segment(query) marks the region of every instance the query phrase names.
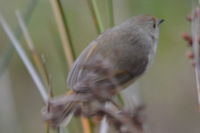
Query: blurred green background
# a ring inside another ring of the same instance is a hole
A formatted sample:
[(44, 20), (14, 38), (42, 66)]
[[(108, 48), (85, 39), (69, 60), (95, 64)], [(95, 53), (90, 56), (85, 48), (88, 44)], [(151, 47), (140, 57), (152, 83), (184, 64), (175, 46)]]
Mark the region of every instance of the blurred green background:
[[(141, 100), (146, 106), (147, 131), (151, 133), (200, 133), (200, 113), (197, 107), (197, 97), (194, 74), (194, 70), (189, 61), (185, 57), (185, 53), (189, 48), (185, 44), (181, 37), (182, 32), (190, 32), (190, 24), (184, 18), (191, 12), (192, 1), (188, 0), (113, 0), (115, 24), (118, 24), (131, 17), (140, 14), (151, 14), (155, 16), (167, 20), (161, 25), (160, 38), (157, 55), (151, 68), (139, 81), (136, 87), (140, 89)], [(0, 133), (27, 133), (44, 132), (44, 126), (41, 119), (40, 112), (43, 102), (31, 78), (18, 55), (15, 51), (10, 50), (10, 42), (0, 26), (0, 61), (5, 60), (1, 62), (0, 73)], [(56, 95), (65, 93), (67, 89), (66, 84), (66, 80), (68, 69), (65, 61), (60, 39), (49, 0), (37, 0), (37, 4), (31, 17), (28, 28), (35, 44), (37, 50), (40, 54), (45, 56), (48, 72), (52, 77), (52, 86)], [(97, 37), (97, 35), (86, 0), (62, 0), (62, 2), (69, 26), (73, 42), (73, 47), (77, 56), (89, 43)], [(23, 14), (26, 10), (31, 0), (0, 0), (0, 11), (11, 25), (13, 29), (19, 25), (15, 15), (15, 10), (19, 9)], [(97, 0), (98, 4), (105, 27), (108, 27), (108, 9), (106, 8), (106, 0)], [(23, 37), (20, 40), (24, 46), (27, 50)], [(74, 126), (74, 133), (79, 132)], [(131, 87), (129, 87), (127, 91), (131, 91)], [(8, 59), (11, 54), (12, 58)]]

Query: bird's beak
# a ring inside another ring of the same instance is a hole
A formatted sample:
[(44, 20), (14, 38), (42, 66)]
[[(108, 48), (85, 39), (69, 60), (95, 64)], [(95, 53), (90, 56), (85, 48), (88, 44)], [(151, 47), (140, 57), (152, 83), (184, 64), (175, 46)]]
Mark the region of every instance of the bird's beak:
[(164, 19), (159, 19), (158, 21), (158, 25), (159, 25), (165, 21)]

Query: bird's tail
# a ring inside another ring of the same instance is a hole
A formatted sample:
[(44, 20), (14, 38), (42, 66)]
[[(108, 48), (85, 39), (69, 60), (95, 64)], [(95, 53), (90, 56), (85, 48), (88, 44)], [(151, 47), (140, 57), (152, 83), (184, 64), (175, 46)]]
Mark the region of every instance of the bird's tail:
[(76, 93), (72, 93), (64, 96), (56, 97), (52, 99), (50, 99), (48, 104), (42, 109), (42, 116), (47, 123), (52, 127), (55, 128), (63, 126), (66, 126), (70, 121), (73, 116), (75, 110), (79, 104), (80, 102), (77, 98), (76, 99), (77, 95)]

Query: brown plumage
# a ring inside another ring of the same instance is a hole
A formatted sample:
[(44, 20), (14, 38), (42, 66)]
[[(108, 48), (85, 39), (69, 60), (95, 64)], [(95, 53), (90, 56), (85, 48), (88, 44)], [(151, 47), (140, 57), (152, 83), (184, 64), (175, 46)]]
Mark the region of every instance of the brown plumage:
[[(70, 114), (74, 111), (76, 107), (80, 105), (83, 106), (83, 105), (90, 106), (93, 110), (89, 111), (95, 113), (95, 106), (103, 104), (107, 101), (111, 100), (112, 96), (116, 95), (120, 90), (126, 87), (144, 73), (151, 62), (156, 52), (156, 49), (159, 36), (159, 24), (164, 20), (156, 19), (155, 17), (148, 15), (141, 15), (132, 18), (123, 23), (108, 30), (103, 33), (95, 40), (89, 44), (87, 48), (85, 48), (75, 62), (68, 76), (67, 82), (69, 87), (74, 91), (68, 98), (64, 98), (66, 96), (55, 98), (50, 100), (52, 107), (48, 112), (47, 107), (43, 110), (47, 110), (45, 112), (44, 118), (55, 127), (59, 126), (67, 117)], [(64, 99), (64, 102), (58, 103), (59, 99)], [(57, 109), (60, 105), (61, 107), (60, 111)], [(51, 116), (47, 115), (51, 113)]]

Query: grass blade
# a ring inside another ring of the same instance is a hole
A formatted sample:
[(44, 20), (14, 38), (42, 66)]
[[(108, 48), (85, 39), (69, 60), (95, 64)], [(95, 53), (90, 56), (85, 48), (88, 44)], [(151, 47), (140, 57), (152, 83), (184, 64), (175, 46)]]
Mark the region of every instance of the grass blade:
[(17, 9), (16, 14), (17, 18), (21, 29), (24, 36), (26, 42), (28, 46), (32, 56), (34, 62), (40, 74), (43, 78), (43, 79), (45, 82), (46, 86), (49, 86), (49, 77), (44, 65), (44, 64), (41, 59), (39, 55), (34, 46), (34, 44), (30, 35), (28, 31), (27, 27), (21, 14)]
[[(0, 76), (1, 74), (7, 67), (11, 58), (12, 58), (14, 51), (14, 47), (11, 45), (7, 46), (7, 47), (5, 51), (1, 56), (0, 63)], [(25, 22), (28, 23), (36, 6), (38, 2), (38, 0), (30, 0), (30, 2), (29, 2), (26, 10), (24, 14), (25, 18)], [(19, 29), (19, 27), (17, 27), (15, 31), (17, 37), (20, 37), (21, 33)]]
[(19, 42), (14, 34), (5, 20), (1, 14), (0, 17), (0, 22), (2, 26), (8, 37), (12, 43), (16, 50), (22, 60), (24, 64), (28, 70), (38, 89), (45, 103), (47, 103), (48, 97), (48, 93), (47, 95), (46, 89), (39, 76), (37, 72), (30, 61), (26, 53), (22, 47), (21, 46), (20, 42)]
[(113, 4), (113, 0), (108, 0), (108, 9), (109, 13), (108, 11), (109, 15), (109, 26), (112, 27), (114, 26), (114, 15)]
[(96, 0), (87, 0), (88, 4), (89, 7), (92, 14), (93, 20), (97, 30), (98, 34), (102, 33), (105, 29), (101, 18), (99, 10), (97, 5)]
[(55, 18), (57, 25), (60, 35), (64, 51), (65, 56), (68, 63), (69, 68), (71, 68), (72, 65), (74, 61), (75, 54), (72, 47), (72, 42), (71, 37), (69, 33), (69, 29), (66, 21), (65, 20), (64, 12), (62, 8), (60, 0), (50, 0), (52, 7)]
[(35, 50), (33, 42), (31, 37), (30, 36), (29, 32), (28, 31), (25, 23), (20, 12), (18, 11), (20, 10), (16, 10), (16, 13), (15, 11), (20, 27), (22, 32), (24, 36), (29, 48), (30, 48), (31, 51), (34, 51)]

